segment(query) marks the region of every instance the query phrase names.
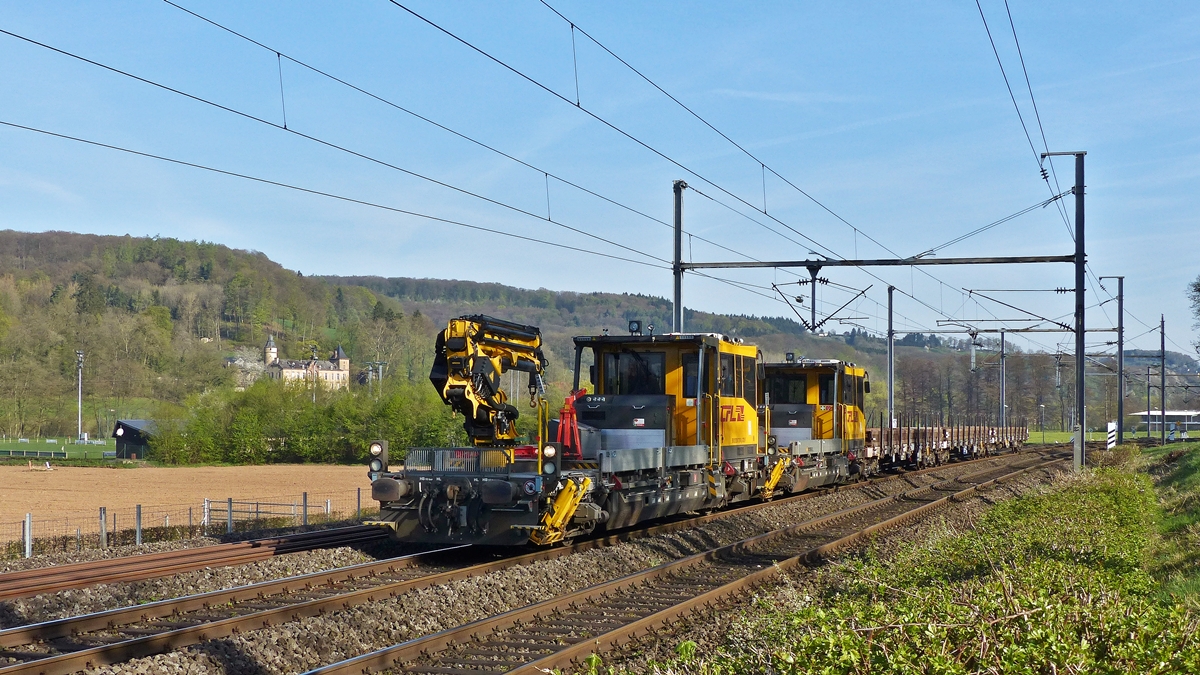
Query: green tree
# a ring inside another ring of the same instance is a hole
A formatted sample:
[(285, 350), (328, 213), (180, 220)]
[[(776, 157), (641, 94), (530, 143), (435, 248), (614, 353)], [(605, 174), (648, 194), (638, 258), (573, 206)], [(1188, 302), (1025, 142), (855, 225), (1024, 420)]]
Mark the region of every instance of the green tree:
[(76, 311), (80, 316), (89, 315), (97, 316), (102, 313), (106, 305), (105, 289), (95, 282), (92, 274), (82, 274), (76, 276), (76, 291), (72, 296), (76, 302)]

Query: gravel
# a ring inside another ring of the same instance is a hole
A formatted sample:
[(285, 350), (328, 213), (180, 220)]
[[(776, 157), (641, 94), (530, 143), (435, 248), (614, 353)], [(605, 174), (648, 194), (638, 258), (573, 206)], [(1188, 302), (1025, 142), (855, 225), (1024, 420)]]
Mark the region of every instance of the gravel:
[(116, 583), (43, 594), (26, 598), (0, 602), (0, 629), (177, 597), (226, 589), (258, 582), (317, 572), (376, 560), (380, 553), (397, 554), (388, 547), (377, 546), (368, 548), (341, 547), (286, 554), (242, 565), (226, 567), (211, 567), (154, 579)]
[[(173, 652), (87, 671), (91, 673), (135, 673), (253, 675), (299, 672), (415, 638), (640, 571), (663, 562), (885, 496), (981, 470), (981, 465), (950, 465), (930, 474), (904, 477), (859, 489), (831, 490), (815, 498), (792, 504), (779, 504), (750, 513), (736, 514), (689, 530), (592, 550), (554, 560), (543, 561), (415, 591), (406, 595), (227, 638), (214, 640)], [(1010, 459), (998, 458), (987, 465), (1005, 463)]]

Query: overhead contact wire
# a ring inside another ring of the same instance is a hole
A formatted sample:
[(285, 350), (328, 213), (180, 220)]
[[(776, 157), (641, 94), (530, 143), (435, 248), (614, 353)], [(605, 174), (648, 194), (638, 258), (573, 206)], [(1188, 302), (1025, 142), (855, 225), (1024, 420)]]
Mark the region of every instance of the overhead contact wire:
[(424, 219), (554, 247), (655, 268), (670, 270), (669, 266), (619, 256), (504, 231), (422, 213), (291, 184), (146, 152), (1, 120), (1, 125), (80, 143), (165, 162), (305, 193)]
[(389, 162), (284, 126), (271, 121), (137, 75), (8, 31), (0, 28), (1, 33), (86, 63), (207, 105), (244, 118), (297, 136), (332, 149), (342, 152), (474, 198), (539, 220), (543, 220), (578, 234), (657, 261), (670, 264), (667, 260), (644, 252), (633, 247), (622, 244), (521, 208), (404, 168)]

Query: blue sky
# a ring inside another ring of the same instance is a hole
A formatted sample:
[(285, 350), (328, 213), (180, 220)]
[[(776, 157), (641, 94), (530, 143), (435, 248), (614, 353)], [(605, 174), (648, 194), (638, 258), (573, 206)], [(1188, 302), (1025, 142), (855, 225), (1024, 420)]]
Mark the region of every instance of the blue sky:
[[(589, 3), (555, 0), (551, 5), (780, 174), (854, 226), (850, 227), (775, 176), (712, 131), (583, 36), (568, 25), (542, 3), (400, 2), (561, 95), (560, 99), (386, 0), (345, 3), (241, 3), (180, 0), (179, 4), (268, 46), (258, 47), (160, 1), (0, 3), (0, 28), (240, 111), (262, 122), (214, 107), (0, 34), (0, 120), (652, 264), (670, 254), (671, 181), (687, 179), (685, 226), (692, 260), (729, 260), (736, 256), (697, 238), (761, 259), (806, 259), (809, 249), (843, 258), (908, 257), (1051, 197), (1018, 119), (974, 2), (862, 3)], [(1170, 349), (1185, 350), (1195, 338), (1184, 289), (1200, 272), (1195, 251), (1200, 210), (1200, 7), (1193, 3), (1009, 2), (1049, 149), (1087, 151), (1087, 243), (1094, 276), (1125, 275), (1131, 347), (1157, 349), (1157, 334), (1142, 334), (1165, 313)], [(0, 126), (0, 228), (173, 236), (257, 250), (304, 274), (366, 274), (467, 279), (564, 290), (671, 294), (670, 271), (491, 234)], [(899, 330), (929, 330), (940, 320), (1012, 319), (1023, 315), (961, 289), (1047, 289), (1074, 283), (1070, 265), (1004, 267), (859, 270), (828, 268), (822, 276), (868, 293), (838, 316), (883, 331), (887, 283), (896, 285)], [(1062, 217), (1051, 205), (937, 252), (941, 256), (1070, 254), (1074, 246)], [(789, 315), (770, 287), (797, 279), (784, 270), (714, 272), (748, 287), (688, 276), (684, 304), (710, 311)], [(1002, 1), (981, 3), (1036, 149), (1044, 148)], [(277, 50), (537, 167), (522, 166), (299, 66)], [(1072, 299), (1051, 293), (988, 294), (1039, 315), (1070, 322)], [(488, 202), (283, 130), (284, 106), (289, 129), (502, 203)], [(1025, 349), (1054, 349), (1070, 336), (1045, 333), (1014, 339)], [(821, 287), (819, 314), (840, 307), (854, 292)], [(576, 109), (576, 67), (580, 106), (687, 168), (692, 174)], [(1089, 311), (1089, 327), (1113, 326), (1115, 301)], [(650, 218), (580, 192), (541, 171), (584, 186)], [(1073, 182), (1072, 163), (1054, 163), (1063, 190)], [(620, 244), (616, 247), (545, 221), (548, 200), (553, 221)], [(1090, 282), (1088, 305), (1107, 300), (1111, 293)], [(1112, 334), (1088, 335), (1097, 352)]]

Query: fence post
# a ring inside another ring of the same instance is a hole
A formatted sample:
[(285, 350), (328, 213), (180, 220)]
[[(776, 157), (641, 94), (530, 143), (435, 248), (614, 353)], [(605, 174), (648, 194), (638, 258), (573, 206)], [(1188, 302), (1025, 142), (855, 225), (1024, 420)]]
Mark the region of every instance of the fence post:
[(202, 527), (204, 530), (204, 534), (207, 535), (207, 530), (211, 523), (211, 504), (209, 499), (205, 498), (203, 503), (202, 514)]
[(302, 496), (302, 526), (308, 526), (308, 493), (303, 491)]
[(140, 504), (136, 504), (135, 507), (135, 542), (137, 546), (141, 546), (143, 541), (142, 532), (142, 508)]
[(81, 528), (77, 526), (76, 537), (76, 552), (81, 552)]
[(362, 508), (361, 504), (362, 488), (358, 486), (357, 491), (356, 519), (361, 521), (362, 517)]
[(190, 505), (188, 508), (188, 519), (189, 537), (192, 536), (191, 530), (193, 526), (193, 510)]
[(331, 516), (331, 499), (327, 499), (325, 505), (325, 514), (327, 517)]
[(31, 513), (27, 513), (23, 524), (24, 538), (25, 558), (31, 558), (32, 556), (33, 535), (32, 530), (32, 517)]
[(100, 530), (99, 541), (101, 549), (106, 549), (108, 545), (107, 532), (107, 522), (106, 507), (100, 507), (99, 512)]
[(232, 534), (234, 530), (233, 500), (230, 496), (227, 500), (227, 533)]

